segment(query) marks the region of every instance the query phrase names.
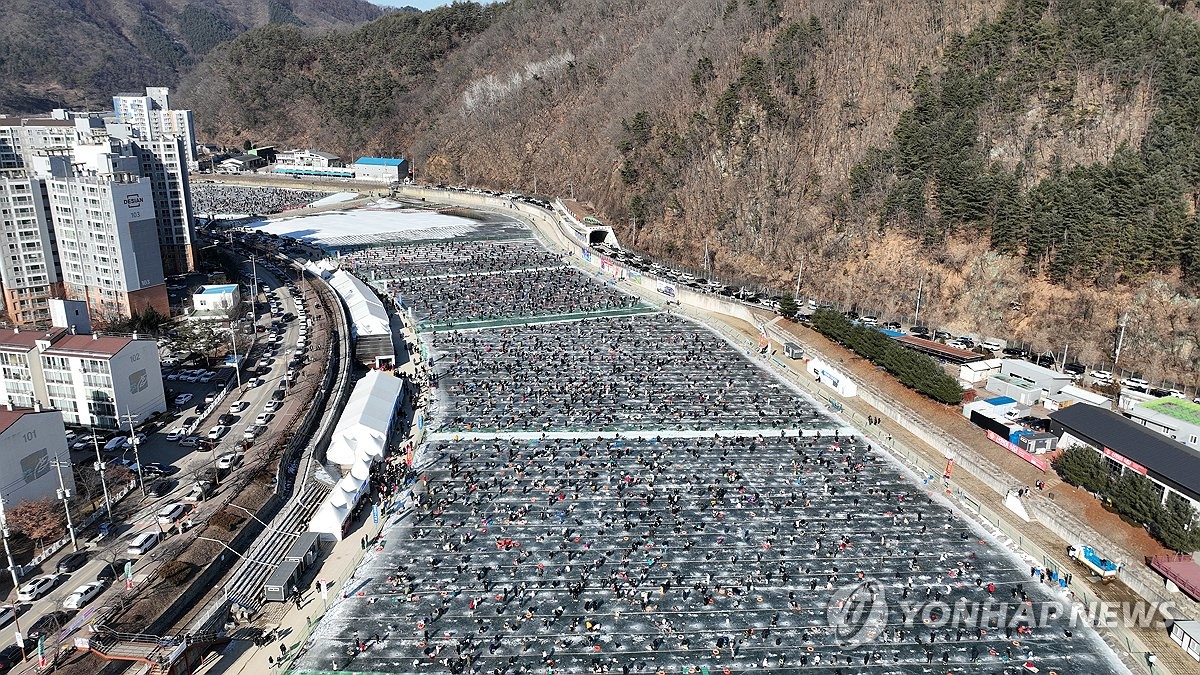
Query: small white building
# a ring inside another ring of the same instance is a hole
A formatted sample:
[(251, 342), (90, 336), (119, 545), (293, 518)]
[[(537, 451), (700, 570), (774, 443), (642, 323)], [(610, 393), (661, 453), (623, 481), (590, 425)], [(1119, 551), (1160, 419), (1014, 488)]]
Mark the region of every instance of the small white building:
[[(60, 485), (58, 470), (61, 468), (64, 484), (70, 489), (75, 487), (62, 414), (58, 411), (14, 407), (10, 405), (0, 407), (0, 476), (4, 476), (4, 485), (0, 487), (0, 494), (6, 506), (11, 507), (21, 502), (55, 496)], [(54, 466), (55, 460), (60, 460), (61, 467)]]
[(220, 285), (203, 285), (193, 295), (193, 317), (203, 319), (229, 320), (232, 310), (237, 310), (241, 304), (240, 287), (236, 284), (224, 284)]
[(1043, 406), (1050, 411), (1056, 411), (1064, 407), (1078, 403), (1084, 403), (1106, 409), (1112, 409), (1112, 400), (1105, 396), (1073, 385), (1066, 385), (1057, 393), (1043, 398)]
[(388, 183), (398, 182), (407, 177), (409, 165), (407, 158), (360, 157), (349, 167), (353, 170), (355, 179), (360, 180)]
[(235, 173), (249, 171), (264, 167), (269, 163), (265, 158), (249, 154), (241, 154), (229, 158), (219, 162), (218, 167), (222, 172), (231, 173)]
[(990, 376), (1000, 373), (1002, 361), (1001, 359), (988, 359), (984, 360), (961, 364), (959, 378), (963, 383), (974, 384), (986, 381)]

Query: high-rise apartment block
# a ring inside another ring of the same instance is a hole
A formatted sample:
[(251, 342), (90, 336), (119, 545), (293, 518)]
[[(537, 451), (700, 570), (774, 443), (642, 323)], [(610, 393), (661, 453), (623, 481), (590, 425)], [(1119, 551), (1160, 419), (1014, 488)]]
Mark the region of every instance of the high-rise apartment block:
[(194, 228), (188, 171), (196, 168), (194, 125), (191, 110), (171, 110), (168, 89), (164, 87), (148, 87), (145, 94), (122, 94), (112, 98), (116, 123), (129, 129), (128, 137), (138, 150), (142, 174), (151, 180), (164, 270), (168, 275), (181, 274), (195, 268)]
[(115, 96), (113, 116), (55, 110), (47, 118), (0, 118), (0, 284), (9, 318), (18, 325), (48, 324), (50, 297), (88, 301), (90, 314), (101, 321), (153, 308), (163, 314), (170, 313), (164, 277), (195, 269), (194, 229), (188, 180), (188, 165), (194, 163), (194, 134), (190, 111), (170, 110), (167, 89), (150, 87), (144, 95)]

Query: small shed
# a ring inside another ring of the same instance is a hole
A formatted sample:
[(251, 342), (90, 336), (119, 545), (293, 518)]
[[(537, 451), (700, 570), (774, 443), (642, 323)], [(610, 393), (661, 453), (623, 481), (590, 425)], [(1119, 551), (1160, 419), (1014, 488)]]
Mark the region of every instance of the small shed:
[(1190, 656), (1200, 662), (1200, 621), (1189, 620), (1177, 621), (1173, 622), (1169, 632), (1171, 639), (1177, 644)]
[(299, 579), (301, 572), (301, 562), (294, 560), (285, 560), (279, 564), (264, 583), (263, 587), (264, 599), (269, 602), (286, 602), (299, 586)]
[(804, 352), (801, 347), (791, 342), (786, 342), (783, 344), (785, 355), (788, 357), (796, 360), (804, 358)]
[(1058, 437), (1054, 434), (1046, 432), (1035, 432), (1021, 435), (1016, 444), (1022, 449), (1033, 454), (1042, 454), (1050, 452), (1054, 450), (1058, 441)]
[(284, 555), (284, 561), (295, 561), (301, 563), (301, 570), (307, 570), (316, 561), (320, 554), (320, 532), (306, 531), (300, 535)]

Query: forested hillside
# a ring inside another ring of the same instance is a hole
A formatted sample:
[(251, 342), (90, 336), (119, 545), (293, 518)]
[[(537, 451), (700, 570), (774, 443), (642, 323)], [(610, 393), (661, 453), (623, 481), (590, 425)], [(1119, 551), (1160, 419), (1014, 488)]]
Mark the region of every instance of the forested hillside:
[(105, 0), (5, 0), (0, 9), (0, 112), (43, 112), (54, 107), (105, 108), (113, 93), (160, 85), (173, 86), (181, 75), (212, 49), (254, 26), (270, 23), (328, 27), (366, 22), (383, 14), (381, 9), (363, 0)]
[(846, 3), (840, 0), (730, 0), (611, 2), (600, 0), (515, 0), (491, 7), (462, 4), (419, 15), (389, 16), (353, 31), (324, 32), (272, 25), (248, 33), (207, 59), (185, 88), (207, 138), (231, 144), (245, 140), (314, 146), (339, 152), (401, 153), (414, 157), (419, 174), (430, 180), (564, 194), (572, 189), (619, 229), (626, 244), (702, 269), (706, 247), (717, 275), (793, 289), (799, 276), (802, 292), (887, 317), (912, 315), (920, 287), (922, 321), (959, 331), (1025, 339), (1039, 350), (1064, 348), (1090, 364), (1110, 361), (1117, 320), (1129, 316), (1122, 362), (1157, 378), (1196, 382), (1200, 309), (1195, 300), (1200, 265), (1195, 205), (1200, 177), (1200, 33), (1186, 1), (1167, 7), (1148, 0), (959, 0)]

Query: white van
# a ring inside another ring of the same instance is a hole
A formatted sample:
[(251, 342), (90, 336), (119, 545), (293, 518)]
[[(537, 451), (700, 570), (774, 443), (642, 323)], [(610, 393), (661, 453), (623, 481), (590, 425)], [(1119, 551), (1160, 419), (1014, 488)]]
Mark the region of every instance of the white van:
[(127, 549), (126, 554), (130, 556), (139, 556), (143, 555), (154, 547), (159, 541), (159, 533), (156, 531), (148, 531), (137, 535), (130, 540)]

